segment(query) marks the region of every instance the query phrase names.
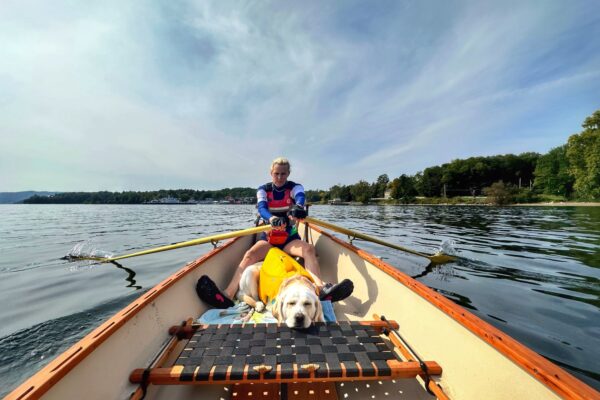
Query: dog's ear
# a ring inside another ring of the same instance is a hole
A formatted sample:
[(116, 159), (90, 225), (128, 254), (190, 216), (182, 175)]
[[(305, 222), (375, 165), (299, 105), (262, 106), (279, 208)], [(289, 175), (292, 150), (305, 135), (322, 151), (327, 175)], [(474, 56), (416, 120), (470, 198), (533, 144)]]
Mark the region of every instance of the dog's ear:
[(320, 300), (317, 299), (316, 303), (316, 307), (315, 315), (313, 319), (313, 322), (325, 322), (322, 304)]
[(272, 308), (272, 313), (274, 317), (275, 318), (276, 318), (278, 322), (282, 322), (283, 318), (282, 312), (283, 304), (284, 303), (281, 298), (282, 296), (278, 295), (275, 299), (275, 302)]
[(279, 297), (278, 295), (275, 299), (275, 301), (272, 307), (272, 313), (273, 317), (279, 320), (279, 309), (278, 311), (279, 303)]

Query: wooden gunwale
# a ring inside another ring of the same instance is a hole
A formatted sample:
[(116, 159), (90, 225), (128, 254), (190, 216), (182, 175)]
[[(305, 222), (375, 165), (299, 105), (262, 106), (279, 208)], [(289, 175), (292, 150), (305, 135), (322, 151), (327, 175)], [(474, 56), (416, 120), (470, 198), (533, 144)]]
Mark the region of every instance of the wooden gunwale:
[(313, 224), (308, 224), (312, 229), (351, 251), (392, 277), (426, 300), (493, 347), (527, 372), (537, 380), (565, 399), (600, 399), (600, 393), (594, 389), (524, 345), (425, 285), (419, 282), (371, 254), (339, 239)]
[(20, 400), (26, 397), (39, 398), (83, 360), (122, 326), (131, 319), (146, 306), (151, 303), (166, 290), (190, 272), (208, 260), (232, 245), (241, 238), (237, 237), (214, 249), (188, 264), (156, 285), (147, 293), (139, 297), (108, 320), (88, 334), (78, 342), (65, 351), (34, 375), (12, 391), (4, 400)]

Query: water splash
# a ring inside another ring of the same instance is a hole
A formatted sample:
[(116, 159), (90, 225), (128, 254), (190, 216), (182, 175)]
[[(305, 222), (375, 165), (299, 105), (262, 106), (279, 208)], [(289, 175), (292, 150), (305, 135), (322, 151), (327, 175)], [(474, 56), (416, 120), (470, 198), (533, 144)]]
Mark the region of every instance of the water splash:
[(455, 240), (449, 239), (443, 240), (438, 251), (440, 253), (453, 256), (457, 256), (458, 252), (456, 248), (456, 244)]
[(71, 261), (75, 261), (83, 259), (92, 257), (97, 258), (110, 258), (114, 256), (114, 254), (106, 251), (95, 248), (92, 240), (87, 240), (82, 242), (75, 245), (67, 254), (63, 259)]

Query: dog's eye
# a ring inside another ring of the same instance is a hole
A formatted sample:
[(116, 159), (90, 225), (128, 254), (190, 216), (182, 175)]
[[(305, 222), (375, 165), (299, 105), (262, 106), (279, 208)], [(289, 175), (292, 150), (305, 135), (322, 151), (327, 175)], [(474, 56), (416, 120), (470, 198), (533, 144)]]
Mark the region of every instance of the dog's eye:
[(295, 306), (296, 304), (296, 302), (294, 301), (290, 301), (289, 303), (288, 301), (288, 306)]
[(308, 307), (312, 305), (312, 303), (310, 302), (304, 302), (303, 306), (304, 305), (306, 307)]

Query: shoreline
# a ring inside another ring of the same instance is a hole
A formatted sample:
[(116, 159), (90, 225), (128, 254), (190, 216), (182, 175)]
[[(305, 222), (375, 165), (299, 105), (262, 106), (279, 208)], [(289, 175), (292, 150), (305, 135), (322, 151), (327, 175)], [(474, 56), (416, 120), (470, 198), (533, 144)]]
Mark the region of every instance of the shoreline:
[(569, 207), (573, 206), (590, 207), (600, 207), (600, 202), (544, 202), (540, 203), (520, 203), (512, 204), (512, 206), (543, 206), (541, 207), (548, 206)]
[[(355, 202), (350, 202), (342, 204), (333, 204), (311, 203), (308, 206), (322, 206), (324, 205), (337, 207), (350, 206), (375, 205), (404, 206), (467, 206), (490, 207), (600, 207), (600, 202), (582, 202), (567, 201), (563, 202), (550, 202), (528, 203), (520, 203), (508, 204), (500, 206), (489, 203), (408, 203), (404, 204), (396, 203), (380, 203), (374, 202), (366, 204)], [(90, 205), (185, 205), (189, 206), (204, 205), (253, 205), (248, 203), (221, 203), (217, 204), (209, 203), (123, 203), (28, 203), (0, 203), (0, 205)]]
[[(566, 202), (550, 202), (528, 203), (518, 203), (502, 205), (496, 205), (488, 203), (411, 203), (403, 204), (385, 203), (379, 204), (375, 203), (371, 203), (368, 205), (383, 205), (406, 206), (466, 206), (489, 207), (600, 207), (600, 202), (578, 202), (568, 201)], [(359, 203), (352, 205), (360, 205)]]

